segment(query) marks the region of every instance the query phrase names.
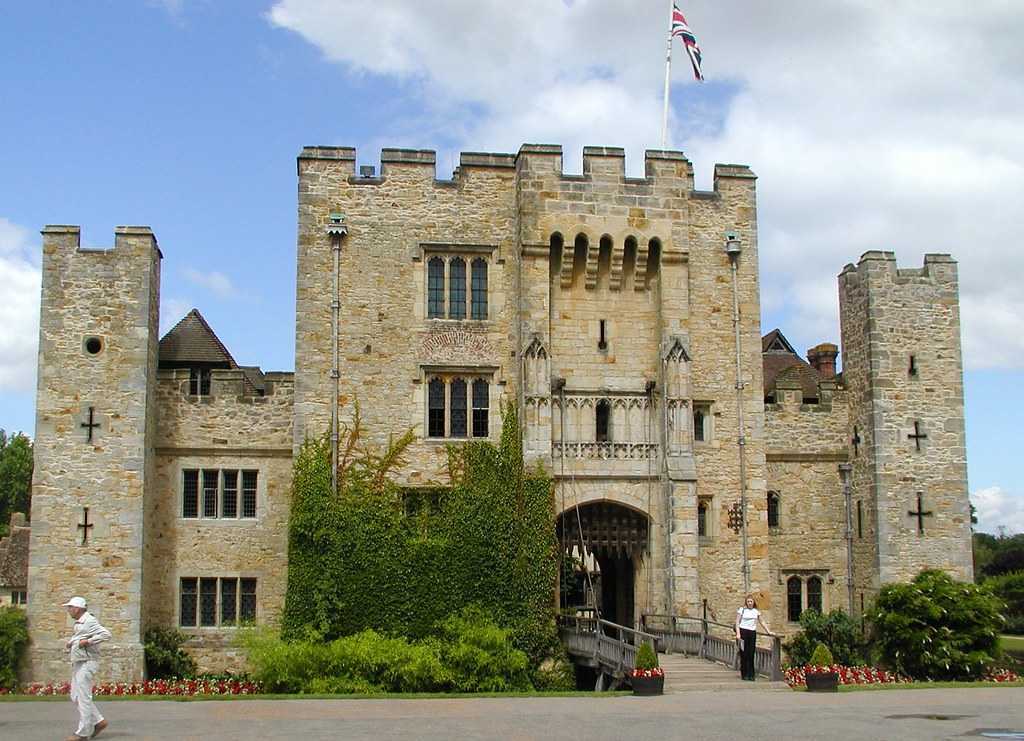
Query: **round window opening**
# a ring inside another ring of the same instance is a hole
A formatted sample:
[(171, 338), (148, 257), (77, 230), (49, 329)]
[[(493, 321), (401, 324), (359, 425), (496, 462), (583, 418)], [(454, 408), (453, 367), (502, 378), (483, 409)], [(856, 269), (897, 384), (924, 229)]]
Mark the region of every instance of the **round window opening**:
[(102, 341), (97, 337), (88, 337), (85, 342), (85, 348), (88, 353), (92, 355), (98, 354), (102, 348)]

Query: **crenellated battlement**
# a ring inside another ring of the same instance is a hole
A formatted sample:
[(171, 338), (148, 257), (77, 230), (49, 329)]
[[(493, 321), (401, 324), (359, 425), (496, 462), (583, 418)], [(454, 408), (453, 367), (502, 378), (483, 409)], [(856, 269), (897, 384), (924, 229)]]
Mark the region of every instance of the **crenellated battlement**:
[(114, 245), (110, 247), (81, 247), (81, 227), (77, 225), (47, 225), (41, 230), (44, 252), (61, 249), (83, 254), (101, 255), (115, 253), (122, 253), (136, 249), (142, 244), (156, 250), (158, 256), (162, 258), (155, 235), (149, 226), (116, 226), (114, 232)]
[(875, 283), (880, 280), (896, 284), (913, 284), (918, 285), (933, 284), (937, 287), (949, 288), (957, 285), (957, 262), (947, 253), (929, 253), (924, 255), (922, 268), (898, 268), (895, 252), (890, 251), (872, 250), (863, 253), (856, 265), (849, 263), (845, 266), (840, 274), (840, 287), (853, 287), (868, 279)]

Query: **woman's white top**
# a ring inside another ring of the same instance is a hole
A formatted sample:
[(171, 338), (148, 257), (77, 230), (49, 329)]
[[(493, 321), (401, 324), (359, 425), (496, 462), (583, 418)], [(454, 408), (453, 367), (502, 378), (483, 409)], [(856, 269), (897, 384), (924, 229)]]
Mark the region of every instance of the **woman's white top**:
[(758, 609), (742, 607), (737, 610), (737, 617), (738, 625), (740, 629), (756, 630), (757, 623), (760, 613)]

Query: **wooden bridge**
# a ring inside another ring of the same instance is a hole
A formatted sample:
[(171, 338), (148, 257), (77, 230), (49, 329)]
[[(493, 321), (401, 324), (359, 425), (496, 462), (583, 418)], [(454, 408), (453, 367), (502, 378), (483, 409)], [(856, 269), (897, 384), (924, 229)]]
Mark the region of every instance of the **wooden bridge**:
[[(689, 677), (698, 680), (700, 687), (707, 689), (722, 686), (752, 687), (740, 681), (732, 669), (736, 665), (737, 651), (734, 626), (697, 618), (652, 614), (642, 616), (642, 630), (637, 630), (595, 617), (580, 615), (564, 615), (559, 618), (560, 637), (572, 660), (578, 664), (594, 669), (598, 676), (595, 689), (599, 691), (625, 682), (634, 667), (638, 648), (646, 642), (659, 653), (679, 655), (674, 659), (659, 658), (666, 672), (666, 691), (672, 691), (674, 685), (684, 685)], [(755, 655), (755, 671), (775, 683), (783, 680), (781, 665), (781, 643), (780, 638), (759, 633), (758, 639), (767, 638), (769, 646), (758, 646)], [(681, 660), (682, 656), (693, 656), (694, 660)]]

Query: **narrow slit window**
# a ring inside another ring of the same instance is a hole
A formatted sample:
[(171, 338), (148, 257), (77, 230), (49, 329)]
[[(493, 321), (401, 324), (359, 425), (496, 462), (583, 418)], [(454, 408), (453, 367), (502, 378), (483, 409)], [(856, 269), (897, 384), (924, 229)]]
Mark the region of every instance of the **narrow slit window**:
[(780, 498), (778, 492), (770, 491), (767, 496), (767, 506), (768, 524), (770, 528), (779, 528), (779, 512)]
[(450, 436), (458, 438), (467, 437), (467, 385), (465, 380), (458, 378), (452, 381), (450, 385), (451, 412), (450, 419)]
[(909, 376), (914, 377), (918, 376), (918, 368), (916, 362), (916, 357), (912, 353), (909, 357), (909, 363), (908, 372)]
[(610, 422), (611, 410), (609, 402), (605, 400), (602, 400), (597, 403), (595, 410), (596, 418), (596, 442), (606, 442), (610, 441)]
[(464, 319), (466, 315), (466, 265), (464, 259), (456, 257), (449, 262), (449, 319)]
[(857, 526), (858, 538), (863, 538), (863, 512), (862, 501), (858, 499), (857, 504)]
[(203, 488), (203, 518), (216, 518), (218, 514), (218, 485), (219, 471), (215, 470), (203, 470), (202, 474)]
[(472, 296), (471, 318), (475, 320), (483, 320), (488, 318), (488, 300), (487, 296), (488, 282), (488, 269), (487, 262), (481, 258), (475, 258), (471, 266), (472, 274), (471, 278), (472, 284), (471, 288)]
[(197, 597), (198, 595), (196, 578), (182, 578), (180, 581), (180, 601), (179, 624), (183, 627), (195, 627), (197, 619)]
[(221, 514), (222, 518), (236, 518), (238, 515), (238, 470), (225, 470), (222, 472), (223, 484)]
[(216, 626), (217, 620), (217, 585), (218, 579), (214, 578), (202, 578), (200, 581), (200, 593), (199, 597), (200, 605), (200, 625), (204, 627)]
[(255, 518), (257, 509), (257, 471), (242, 471), (242, 518)]
[(483, 379), (475, 379), (472, 385), (473, 419), (473, 436), (479, 438), (488, 437), (489, 431), (489, 385), (487, 381)]
[(223, 578), (221, 581), (221, 625), (227, 626), (236, 624), (237, 619), (237, 580), (233, 578)]
[(428, 318), (444, 318), (444, 261), (439, 256), (429, 259), (428, 266)]
[(439, 378), (432, 378), (428, 386), (428, 437), (445, 437), (445, 383)]
[(707, 519), (708, 507), (707, 502), (701, 500), (698, 504), (698, 509), (697, 513), (698, 517), (697, 522), (698, 532), (698, 536), (704, 537), (708, 535), (707, 526)]
[(607, 349), (606, 324), (606, 320), (602, 319), (599, 322), (599, 334), (598, 349), (603, 350)]
[(693, 412), (693, 434), (695, 442), (702, 442), (706, 440), (705, 429), (705, 413), (703, 409), (697, 409), (695, 408)]
[(183, 470), (183, 487), (182, 516), (185, 518), (197, 518), (199, 510), (198, 497), (198, 480), (199, 474), (198, 470)]
[(787, 618), (789, 622), (798, 622), (802, 611), (802, 583), (799, 577), (793, 576), (787, 580)]

